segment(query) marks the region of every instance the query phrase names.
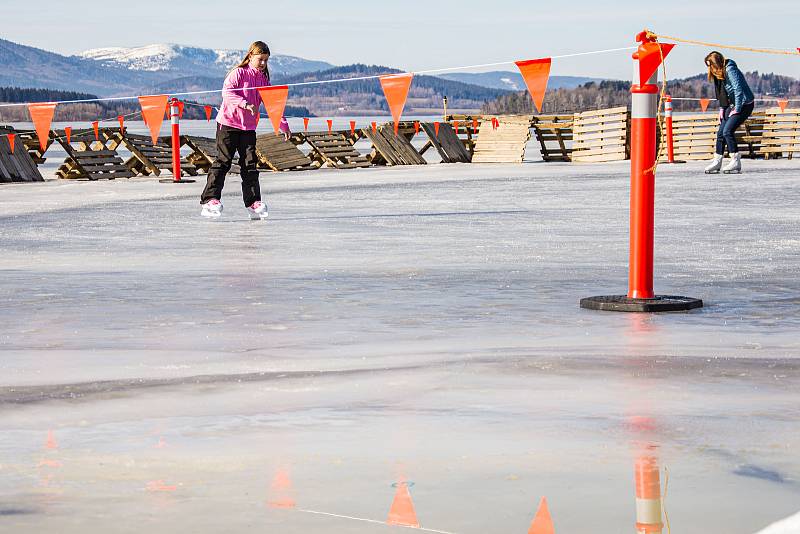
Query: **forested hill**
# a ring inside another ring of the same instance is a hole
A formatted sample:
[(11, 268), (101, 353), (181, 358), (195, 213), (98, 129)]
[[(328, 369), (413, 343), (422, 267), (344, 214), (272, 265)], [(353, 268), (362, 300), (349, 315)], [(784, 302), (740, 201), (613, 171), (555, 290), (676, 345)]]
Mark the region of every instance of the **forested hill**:
[(6, 87), (0, 87), (0, 102), (8, 103), (31, 102), (46, 102), (71, 100), (97, 99), (96, 95), (78, 92), (57, 90), (32, 88)]
[[(375, 78), (364, 80), (349, 80), (345, 79), (401, 73), (398, 69), (372, 65), (355, 64), (322, 71), (292, 75), (273, 74), (272, 84), (292, 84), (328, 80), (344, 80), (334, 83), (294, 86), (289, 89), (289, 105), (304, 107), (317, 116), (369, 114), (377, 112), (389, 112), (379, 80)], [(478, 110), (486, 102), (511, 93), (507, 90), (490, 88), (429, 76), (414, 76), (406, 106), (406, 113), (431, 111), (442, 112), (442, 96), (447, 96), (451, 109), (467, 109)], [(181, 92), (221, 88), (223, 79), (214, 77), (185, 77), (162, 83), (143, 89), (148, 93), (162, 93), (171, 94)], [(198, 98), (218, 105), (220, 98), (219, 92), (206, 96), (198, 95)]]
[[(630, 102), (630, 81), (607, 80), (598, 83), (590, 82), (573, 89), (561, 89), (546, 92), (543, 113), (568, 113), (622, 106), (628, 106)], [(800, 95), (800, 80), (782, 75), (749, 72), (744, 75), (757, 98), (786, 97), (796, 97)], [(667, 85), (667, 93), (674, 97), (715, 98), (713, 85), (707, 80), (705, 73), (687, 78), (669, 81)], [(518, 92), (501, 96), (483, 106), (482, 111), (488, 114), (518, 114), (533, 113), (532, 102), (527, 92)], [(673, 105), (676, 111), (700, 111), (698, 102), (675, 101)]]

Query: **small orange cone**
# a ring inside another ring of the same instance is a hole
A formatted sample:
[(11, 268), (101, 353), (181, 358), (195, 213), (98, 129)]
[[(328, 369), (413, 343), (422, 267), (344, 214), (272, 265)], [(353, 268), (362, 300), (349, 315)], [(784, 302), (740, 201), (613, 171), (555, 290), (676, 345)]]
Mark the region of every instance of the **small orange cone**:
[(411, 497), (409, 491), (407, 482), (398, 482), (396, 491), (393, 502), (390, 509), (387, 520), (387, 524), (404, 526), (418, 528), (420, 527)]
[(547, 504), (546, 498), (542, 497), (539, 507), (528, 532), (528, 534), (555, 534), (555, 530), (552, 521)]
[(274, 498), (268, 499), (267, 505), (273, 508), (293, 508), (297, 505), (291, 495), (292, 491), (292, 484), (287, 470), (283, 469), (279, 469), (276, 473), (272, 483), (270, 492)]
[(52, 450), (58, 449), (58, 444), (55, 437), (53, 430), (49, 430), (47, 436), (45, 444), (45, 448)]

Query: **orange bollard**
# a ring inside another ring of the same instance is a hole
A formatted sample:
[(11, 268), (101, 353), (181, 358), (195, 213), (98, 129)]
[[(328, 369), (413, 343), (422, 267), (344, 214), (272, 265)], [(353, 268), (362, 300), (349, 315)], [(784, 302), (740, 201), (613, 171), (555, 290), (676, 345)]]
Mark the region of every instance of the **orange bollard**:
[(675, 160), (674, 153), (673, 117), (673, 110), (672, 99), (670, 95), (666, 95), (665, 99), (664, 108), (665, 125), (667, 146), (668, 164), (686, 163), (683, 161), (679, 161)]
[(643, 456), (637, 459), (635, 467), (636, 513), (636, 534), (661, 534), (663, 529), (662, 516), (662, 507), (659, 469), (657, 461), (653, 456)]
[(637, 70), (631, 89), (630, 157), (631, 168), (630, 218), (629, 282), (627, 295), (596, 296), (580, 299), (581, 308), (611, 311), (648, 312), (683, 311), (702, 307), (702, 300), (688, 297), (656, 295), (653, 289), (653, 259), (655, 180), (654, 170), (657, 154), (658, 67), (673, 45), (660, 45), (645, 31), (636, 36), (640, 44), (633, 56)]
[(180, 137), (180, 133), (179, 118), (181, 114), (181, 103), (174, 96), (170, 102), (170, 111), (172, 131), (172, 167), (173, 179), (162, 179), (158, 181), (161, 183), (194, 183), (196, 180), (188, 179), (181, 179), (181, 172), (180, 149), (181, 144)]

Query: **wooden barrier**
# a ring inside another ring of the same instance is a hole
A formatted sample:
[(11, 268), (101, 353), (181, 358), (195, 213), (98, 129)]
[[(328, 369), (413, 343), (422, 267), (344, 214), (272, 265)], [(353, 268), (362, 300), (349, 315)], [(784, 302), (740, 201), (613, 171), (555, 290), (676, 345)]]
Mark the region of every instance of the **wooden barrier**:
[(17, 141), (24, 145), (24, 147), (28, 152), (35, 164), (38, 165), (45, 163), (46, 159), (44, 156), (45, 153), (53, 143), (53, 137), (51, 132), (46, 143), (44, 151), (41, 147), (38, 135), (33, 132), (27, 132), (18, 134)]
[[(673, 142), (675, 159), (679, 161), (708, 160), (712, 158), (715, 152), (717, 134), (720, 122), (717, 113), (702, 113), (698, 114), (681, 114), (673, 115)], [(737, 145), (739, 153), (744, 157), (754, 158), (761, 155), (761, 145), (765, 118), (763, 112), (755, 112), (736, 132)], [(667, 161), (667, 149), (666, 142), (660, 143), (659, 161)]]
[(372, 164), (381, 165), (420, 165), (428, 163), (412, 145), (410, 139), (414, 133), (413, 128), (410, 133), (400, 129), (396, 135), (393, 122), (379, 126), (374, 132), (371, 128), (364, 128), (361, 133), (369, 139), (373, 147), (369, 157)]
[(495, 129), (491, 120), (485, 120), (480, 125), (472, 159), (472, 163), (521, 163), (524, 158), (526, 144), (530, 138), (531, 115), (521, 115), (519, 116), (503, 116), (497, 117), (499, 125)]
[(626, 107), (576, 113), (573, 122), (573, 142), (571, 158), (572, 162), (608, 162), (628, 159), (630, 154), (629, 144), (630, 120), (630, 114)]
[[(217, 155), (216, 143), (216, 139), (197, 136), (193, 136), (181, 135), (181, 146), (187, 146), (192, 152), (186, 157), (187, 161), (194, 165), (200, 172), (207, 173), (211, 167)], [(229, 172), (233, 174), (240, 174), (239, 164), (233, 163)]]
[(12, 154), (10, 143), (7, 134), (15, 134), (15, 130), (11, 127), (0, 126), (0, 183), (23, 182), (43, 182), (44, 180), (31, 156), (23, 144), (16, 139), (14, 150)]
[(795, 153), (800, 154), (800, 109), (786, 109), (782, 113), (778, 107), (766, 111), (763, 126), (763, 137), (761, 143), (760, 153), (767, 158), (786, 156), (790, 160)]
[(293, 137), (309, 144), (311, 151), (308, 156), (322, 166), (328, 166), (340, 169), (370, 167), (371, 163), (368, 157), (361, 154), (352, 146), (362, 133), (358, 129), (354, 135), (349, 131), (316, 132), (296, 133)]
[[(172, 150), (170, 137), (163, 137), (154, 145), (150, 136), (130, 134), (126, 131), (124, 135), (117, 130), (103, 129), (100, 134), (106, 141), (109, 148), (116, 149), (122, 145), (131, 153), (131, 157), (126, 161), (126, 165), (136, 173), (145, 176), (152, 174), (159, 177), (162, 170), (172, 171)], [(197, 176), (198, 172), (197, 168), (185, 158), (181, 158), (181, 175)]]
[(540, 148), (543, 161), (547, 162), (554, 161), (567, 162), (571, 161), (572, 147), (566, 145), (573, 142), (573, 127), (574, 115), (569, 115), (544, 115), (534, 116), (531, 125), (540, 144)]
[(61, 131), (56, 133), (56, 138), (67, 154), (65, 161), (56, 171), (56, 175), (65, 179), (87, 179), (92, 181), (102, 179), (129, 178), (137, 175), (123, 161), (115, 149), (110, 147), (103, 141), (97, 141), (93, 132), (73, 133), (68, 144), (65, 134)]
[[(469, 163), (472, 158), (465, 145), (455, 132), (454, 127), (449, 122), (443, 122), (439, 124), (439, 130), (437, 135), (434, 123), (422, 123), (421, 127), (428, 137), (430, 145), (438, 151), (443, 163)], [(461, 131), (468, 131), (468, 129), (464, 129), (461, 122), (459, 124)]]

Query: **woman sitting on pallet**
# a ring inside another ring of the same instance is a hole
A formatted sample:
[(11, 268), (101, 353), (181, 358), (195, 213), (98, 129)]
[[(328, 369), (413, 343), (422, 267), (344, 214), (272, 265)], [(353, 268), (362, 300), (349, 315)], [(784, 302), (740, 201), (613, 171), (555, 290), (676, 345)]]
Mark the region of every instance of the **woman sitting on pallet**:
[[(222, 212), (221, 196), (226, 174), (230, 170), (234, 154), (238, 152), (241, 172), (243, 200), (251, 220), (266, 219), (268, 215), (267, 207), (261, 198), (256, 149), (256, 130), (261, 99), (257, 88), (270, 86), (269, 73), (267, 65), (270, 54), (268, 46), (260, 41), (255, 41), (250, 47), (246, 56), (239, 65), (228, 74), (224, 82), (222, 93), (223, 102), (216, 118), (217, 123), (216, 144), (217, 156), (208, 174), (207, 184), (201, 196), (202, 216), (212, 218), (220, 217)], [(286, 119), (282, 118), (280, 129), (288, 141), (290, 131)]]
[[(717, 135), (715, 156), (713, 160), (705, 169), (706, 174), (727, 173), (741, 173), (741, 160), (735, 135), (736, 129), (744, 123), (751, 114), (754, 108), (754, 96), (744, 76), (733, 60), (725, 59), (721, 53), (714, 51), (706, 56), (705, 62), (709, 70), (708, 79), (714, 83), (717, 99), (720, 106), (719, 117), (720, 123)], [(722, 166), (723, 156), (726, 144), (731, 160), (726, 166)]]

